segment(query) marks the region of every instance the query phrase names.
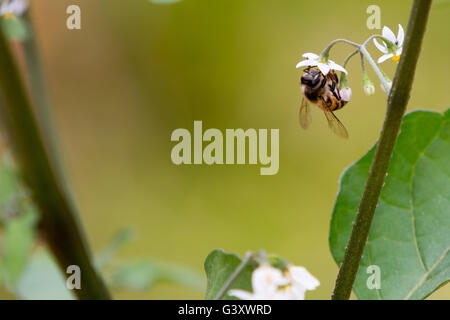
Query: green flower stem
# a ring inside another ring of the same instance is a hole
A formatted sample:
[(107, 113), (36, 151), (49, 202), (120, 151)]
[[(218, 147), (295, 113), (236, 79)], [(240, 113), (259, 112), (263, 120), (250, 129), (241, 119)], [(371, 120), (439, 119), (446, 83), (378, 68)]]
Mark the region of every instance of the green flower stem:
[(254, 257), (254, 253), (250, 252), (248, 252), (245, 257), (242, 261), (241, 263), (231, 275), (227, 281), (218, 293), (214, 299), (215, 300), (219, 300), (223, 298), (229, 290), (237, 278), (245, 268), (252, 260)]
[(344, 59), (343, 65), (344, 69), (352, 57), (356, 55), (356, 54), (360, 52), (359, 47), (357, 48), (359, 49), (357, 49), (350, 54)]
[(362, 54), (363, 55), (370, 65), (379, 79), (381, 83), (381, 84), (384, 88), (386, 93), (389, 93), (390, 89), (390, 87), (385, 78), (382, 71), (380, 69), (369, 53), (364, 45), (363, 44), (360, 48), (361, 55)]
[(398, 135), (403, 116), (406, 110), (415, 73), (416, 66), (420, 53), (431, 6), (433, 0), (414, 0), (407, 30), (406, 40), (404, 46), (404, 53), (401, 58), (388, 100), (388, 105), (385, 120), (376, 149), (373, 162), (371, 166), (368, 178), (352, 231), (338, 275), (332, 299), (337, 300), (344, 300), (349, 299), (360, 261), (367, 239), (370, 227), (378, 201), (394, 146)]
[(363, 78), (365, 76), (367, 76), (366, 68), (365, 67), (364, 56), (360, 51), (361, 69), (363, 74)]
[(47, 147), (49, 142), (45, 131), (40, 131), (28, 97), (9, 47), (5, 34), (0, 30), (0, 119), (4, 134), (19, 166), (25, 183), (29, 190), (32, 197), (40, 212), (39, 228), (53, 253), (64, 275), (69, 265), (78, 265), (81, 270), (81, 290), (74, 290), (74, 294), (81, 299), (109, 299), (110, 295), (103, 281), (93, 266), (88, 246), (78, 219), (77, 211), (70, 200), (69, 194), (51, 160)]
[(336, 39), (328, 44), (328, 45), (322, 52), (320, 56), (322, 61), (322, 59), (328, 60), (329, 53), (331, 49), (335, 44), (340, 43), (344, 43), (348, 44), (357, 48), (361, 47), (360, 46), (359, 44), (345, 39)]

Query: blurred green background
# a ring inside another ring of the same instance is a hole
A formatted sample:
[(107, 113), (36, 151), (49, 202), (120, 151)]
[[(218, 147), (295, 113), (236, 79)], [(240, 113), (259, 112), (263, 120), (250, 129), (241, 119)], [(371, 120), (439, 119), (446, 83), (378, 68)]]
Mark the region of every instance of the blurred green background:
[[(349, 131), (350, 139), (346, 141), (332, 135), (321, 112), (313, 108), (313, 127), (305, 133), (298, 125), (297, 114), (300, 103), (299, 78), (301, 71), (294, 68), (304, 52), (319, 53), (332, 39), (341, 38), (361, 42), (376, 31), (366, 29), (367, 7), (375, 3), (381, 7), (381, 23), (396, 31), (399, 23), (406, 27), (412, 1), (189, 0), (168, 5), (152, 4), (145, 0), (77, 0), (82, 10), (82, 31), (70, 31), (65, 28), (66, 8), (73, 0), (32, 0), (32, 12), (43, 57), (53, 107), (51, 111), (69, 181), (93, 250), (97, 251), (104, 247), (117, 229), (130, 225), (137, 231), (137, 239), (121, 251), (120, 258), (152, 257), (188, 266), (202, 273), (204, 257), (215, 247), (240, 253), (261, 248), (284, 257), (295, 264), (304, 266), (322, 282), (318, 289), (307, 293), (307, 299), (329, 299), (338, 269), (331, 256), (328, 246), (329, 223), (340, 175), (345, 168), (364, 154), (376, 141), (385, 114), (386, 99), (374, 74), (369, 72), (378, 90), (373, 97), (363, 95), (359, 58), (352, 60), (347, 68), (353, 93), (352, 101), (337, 114)], [(171, 132), (178, 127), (192, 129), (194, 120), (203, 120), (203, 128), (280, 128), (280, 170), (276, 176), (260, 176), (258, 166), (174, 166), (170, 160)], [(443, 2), (433, 7), (408, 110), (423, 109), (442, 111), (450, 106), (449, 78), (450, 60), (449, 26), (450, 5)], [(115, 298), (162, 299), (202, 299), (205, 293), (163, 283), (145, 292), (116, 291)], [(330, 57), (338, 63), (353, 49), (339, 44)], [(450, 299), (450, 289), (448, 285), (431, 296), (437, 299)], [(393, 77), (396, 64), (388, 60), (382, 68)], [(373, 47), (369, 49), (377, 59), (380, 54)], [(5, 293), (0, 293), (0, 298), (10, 297)]]

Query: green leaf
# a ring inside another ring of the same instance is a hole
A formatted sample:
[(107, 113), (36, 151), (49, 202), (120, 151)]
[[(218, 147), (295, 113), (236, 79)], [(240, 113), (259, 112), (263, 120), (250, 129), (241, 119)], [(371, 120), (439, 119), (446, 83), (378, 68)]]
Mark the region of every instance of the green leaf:
[[(237, 267), (241, 264), (242, 260), (239, 256), (233, 253), (229, 253), (225, 252), (221, 249), (215, 249), (207, 257), (205, 261), (204, 266), (207, 278), (206, 299), (211, 300), (215, 298)], [(252, 292), (251, 276), (255, 266), (251, 264), (248, 264), (234, 282), (230, 289), (241, 289)], [(235, 298), (227, 295), (223, 298), (226, 300)]]
[[(450, 280), (450, 108), (444, 115), (434, 112), (416, 111), (405, 116), (389, 167), (387, 176), (381, 194), (353, 289), (359, 299), (424, 299), (444, 283)], [(332, 254), (338, 265), (342, 262), (346, 246), (351, 234), (352, 226), (362, 195), (374, 153), (373, 149), (344, 172), (340, 182), (340, 189), (333, 212), (329, 241)], [(381, 275), (381, 289), (368, 289), (367, 282), (371, 274), (366, 273), (369, 265), (376, 265), (380, 267)]]
[(5, 232), (3, 260), (3, 270), (6, 282), (9, 288), (13, 288), (17, 283), (28, 264), (31, 249), (34, 239), (34, 227), (36, 218), (36, 214), (31, 207), (28, 207), (26, 211), (17, 217), (10, 219), (6, 221)]
[(147, 290), (153, 286), (158, 282), (162, 281), (166, 281), (186, 286), (198, 290), (203, 290), (204, 287), (202, 278), (200, 274), (185, 267), (177, 265), (149, 259), (132, 262), (126, 262), (114, 268), (110, 277), (109, 281), (111, 285), (116, 288), (137, 291)]
[(0, 170), (0, 219), (4, 228), (3, 249), (3, 265), (2, 276), (8, 288), (13, 289), (28, 264), (31, 249), (34, 239), (34, 231), (37, 214), (34, 207), (30, 203), (29, 198), (22, 188), (18, 171), (14, 166), (11, 158), (7, 152), (2, 158)]

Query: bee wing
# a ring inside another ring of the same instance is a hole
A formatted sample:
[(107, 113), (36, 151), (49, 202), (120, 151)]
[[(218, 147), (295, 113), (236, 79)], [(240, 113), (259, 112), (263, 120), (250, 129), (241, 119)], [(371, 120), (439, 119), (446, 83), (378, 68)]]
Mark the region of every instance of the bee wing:
[(303, 97), (301, 104), (301, 106), (299, 112), (299, 122), (301, 127), (306, 130), (310, 125), (312, 121), (310, 110), (307, 100)]
[(323, 111), (327, 119), (330, 129), (337, 135), (345, 139), (349, 138), (348, 137), (348, 133), (345, 127), (335, 115), (332, 111), (328, 110), (327, 111)]

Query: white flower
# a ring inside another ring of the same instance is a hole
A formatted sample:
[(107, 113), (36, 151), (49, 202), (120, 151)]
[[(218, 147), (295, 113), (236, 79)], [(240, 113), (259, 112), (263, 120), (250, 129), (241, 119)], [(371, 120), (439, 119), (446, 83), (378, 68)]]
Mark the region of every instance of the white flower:
[(386, 26), (385, 25), (382, 31), (382, 36), (394, 44), (396, 48), (389, 47), (386, 43), (381, 44), (375, 39), (373, 40), (375, 45), (384, 55), (378, 59), (378, 63), (381, 63), (391, 58), (395, 61), (399, 60), (403, 49), (404, 37), (404, 31), (403, 27), (399, 23), (399, 29), (397, 38), (391, 29)]
[(304, 300), (304, 295), (307, 290), (312, 290), (316, 289), (316, 287), (320, 285), (320, 282), (313, 276), (303, 267), (291, 265), (289, 265), (287, 269), (287, 275), (291, 282), (291, 289), (295, 294), (297, 300)]
[(242, 300), (275, 300), (278, 293), (278, 288), (281, 286), (287, 285), (289, 281), (283, 274), (281, 270), (267, 265), (263, 265), (254, 270), (252, 277), (252, 283), (253, 293), (238, 289), (230, 290), (228, 294), (236, 297)]
[(348, 102), (349, 101), (350, 101), (352, 95), (352, 91), (350, 87), (346, 87), (340, 90), (340, 95), (342, 99), (343, 100)]
[(0, 16), (4, 16), (7, 18), (13, 16), (20, 16), (24, 14), (28, 8), (29, 6), (29, 0), (5, 0), (1, 1), (0, 10)]
[(252, 293), (242, 290), (230, 290), (228, 294), (236, 297), (242, 300), (304, 300), (305, 292), (308, 290), (313, 290), (320, 284), (318, 280), (313, 277), (305, 268), (289, 265), (284, 273), (279, 269), (269, 266), (262, 266), (257, 268), (252, 275), (252, 283), (253, 291)]
[(318, 67), (324, 76), (328, 74), (330, 70), (336, 70), (341, 71), (347, 74), (347, 71), (341, 66), (335, 63), (334, 61), (326, 59), (321, 59), (319, 55), (312, 53), (306, 53), (301, 56), (307, 59), (300, 62), (296, 65), (296, 68), (304, 67), (307, 66)]

